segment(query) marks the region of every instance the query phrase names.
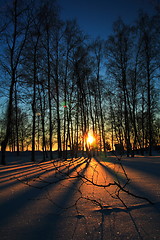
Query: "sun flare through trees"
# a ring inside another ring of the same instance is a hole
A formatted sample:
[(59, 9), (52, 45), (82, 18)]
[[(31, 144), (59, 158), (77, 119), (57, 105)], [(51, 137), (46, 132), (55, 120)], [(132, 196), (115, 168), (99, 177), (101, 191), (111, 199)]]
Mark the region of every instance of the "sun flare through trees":
[(87, 142), (89, 145), (93, 145), (91, 144), (95, 142), (95, 138), (93, 134), (90, 132), (89, 132), (87, 136)]
[[(92, 6), (98, 2), (97, 11), (102, 3), (115, 2), (123, 5), (125, 1), (91, 1), (81, 0), (76, 1), (54, 0), (5, 0), (0, 13), (0, 151), (0, 205), (1, 209), (0, 226), (1, 240), (118, 240), (135, 239), (143, 240), (160, 239), (160, 98), (160, 8), (155, 9), (154, 15), (150, 15), (140, 11), (132, 25), (126, 23), (120, 18), (114, 20), (112, 31), (104, 38), (89, 36), (74, 19), (62, 20), (60, 2), (64, 1), (71, 11), (72, 7), (69, 2), (84, 5), (86, 11), (88, 2)], [(126, 1), (135, 3), (139, 1)]]
[(48, 151), (51, 160), (53, 151), (57, 150), (60, 157), (68, 151), (76, 154), (85, 150), (85, 137), (89, 130), (95, 134), (88, 136), (87, 143), (96, 146), (97, 152), (114, 151), (120, 147), (127, 156), (134, 155), (136, 151), (148, 151), (151, 156), (154, 149), (158, 148), (160, 143), (160, 127), (159, 108), (160, 104), (159, 91), (159, 34), (159, 17), (158, 13), (153, 16), (141, 13), (133, 26), (129, 26), (119, 19), (113, 24), (113, 31), (107, 39), (103, 40), (99, 38), (91, 41), (80, 28), (75, 20), (62, 21), (59, 12), (60, 8), (55, 2), (49, 1), (47, 5), (44, 1), (22, 1), (18, 0), (10, 2), (1, 14), (0, 34), (1, 52), (0, 58), (1, 64), (0, 94), (1, 112), (0, 124), (1, 134), (0, 139), (1, 143), (2, 163), (5, 164), (5, 150), (16, 152), (32, 151), (32, 161), (35, 161), (35, 151), (42, 151), (45, 159)]

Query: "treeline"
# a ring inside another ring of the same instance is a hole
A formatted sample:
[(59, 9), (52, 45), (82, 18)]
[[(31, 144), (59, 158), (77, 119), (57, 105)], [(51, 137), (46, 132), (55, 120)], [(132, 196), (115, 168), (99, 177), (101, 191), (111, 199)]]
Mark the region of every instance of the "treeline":
[(153, 17), (141, 12), (137, 20), (131, 27), (119, 19), (113, 24), (113, 31), (107, 40), (97, 39), (93, 41), (81, 30), (75, 20), (62, 21), (60, 17), (60, 8), (55, 1), (34, 1), (14, 0), (3, 8), (1, 15), (0, 36), (1, 51), (0, 56), (1, 70), (0, 89), (0, 104), (3, 105), (0, 122), (1, 128), (1, 163), (5, 164), (5, 150), (17, 151), (32, 150), (32, 161), (35, 161), (35, 150), (41, 150), (45, 153), (49, 150), (51, 159), (53, 149), (57, 148), (60, 158), (68, 149), (76, 154), (78, 150), (85, 150), (85, 138), (89, 130), (93, 131), (97, 141), (95, 148), (100, 151), (113, 150), (116, 143), (122, 146), (128, 155), (138, 149), (148, 148), (150, 156), (154, 146), (158, 145), (160, 141), (159, 95), (160, 59), (160, 16), (158, 10)]

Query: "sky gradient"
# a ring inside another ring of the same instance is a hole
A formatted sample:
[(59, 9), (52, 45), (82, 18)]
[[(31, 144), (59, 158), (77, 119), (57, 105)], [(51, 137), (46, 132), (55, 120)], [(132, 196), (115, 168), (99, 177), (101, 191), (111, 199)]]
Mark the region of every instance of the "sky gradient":
[[(61, 16), (65, 19), (71, 19), (76, 18), (78, 23), (83, 30), (94, 38), (98, 36), (105, 39), (111, 33), (112, 29), (112, 25), (114, 21), (118, 19), (118, 17), (122, 17), (125, 23), (130, 24), (134, 22), (138, 15), (138, 11), (141, 9), (150, 14), (154, 12), (154, 0), (57, 0), (62, 8), (61, 12)], [(160, 0), (155, 0), (159, 2)]]

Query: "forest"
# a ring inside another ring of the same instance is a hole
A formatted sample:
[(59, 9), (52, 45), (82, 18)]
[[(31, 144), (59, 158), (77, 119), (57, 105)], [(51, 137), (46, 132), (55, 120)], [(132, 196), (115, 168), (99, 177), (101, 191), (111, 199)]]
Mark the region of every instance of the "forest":
[(91, 132), (95, 138), (94, 147), (95, 152), (104, 152), (113, 151), (117, 148), (123, 150), (127, 156), (132, 156), (139, 151), (143, 154), (146, 150), (150, 156), (154, 150), (160, 148), (160, 52), (160, 10), (155, 8), (155, 14), (151, 16), (141, 11), (132, 25), (128, 25), (119, 17), (113, 24), (112, 32), (106, 40), (98, 37), (94, 40), (83, 31), (74, 19), (63, 21), (60, 16), (61, 7), (55, 1), (25, 0), (13, 0), (4, 6), (0, 13), (1, 17), (0, 22), (0, 110), (0, 132), (1, 154), (1, 164), (6, 164), (5, 155), (6, 151), (17, 152), (17, 156), (21, 151), (31, 151), (31, 161), (35, 162), (35, 151), (42, 151), (44, 157), (53, 158), (53, 151), (57, 151), (59, 157), (67, 158), (67, 153), (73, 153), (76, 157), (79, 152), (87, 151), (86, 136)]

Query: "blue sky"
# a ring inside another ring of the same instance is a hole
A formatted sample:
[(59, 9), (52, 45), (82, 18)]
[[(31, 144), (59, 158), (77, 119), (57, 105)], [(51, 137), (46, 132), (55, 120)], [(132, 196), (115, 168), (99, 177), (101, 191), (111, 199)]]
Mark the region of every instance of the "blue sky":
[(105, 39), (111, 33), (112, 27), (113, 22), (120, 16), (127, 23), (133, 23), (136, 18), (137, 18), (139, 9), (143, 9), (143, 10), (151, 15), (154, 11), (154, 2), (160, 2), (160, 0), (56, 0), (62, 8), (61, 12), (61, 16), (65, 19), (71, 19), (76, 18), (80, 26), (83, 30), (94, 38), (99, 36)]
[[(102, 38), (106, 39), (109, 34), (111, 33), (112, 29), (112, 25), (114, 21), (118, 19), (119, 15), (127, 23), (133, 23), (136, 18), (137, 18), (139, 9), (143, 9), (146, 12), (150, 14), (154, 12), (154, 7), (155, 3), (159, 3), (160, 6), (160, 0), (56, 0), (61, 7), (61, 16), (64, 20), (68, 19), (72, 19), (76, 18), (78, 23), (83, 30), (94, 38), (98, 36), (102, 37)], [(8, 2), (12, 0), (0, 0), (0, 8)]]

